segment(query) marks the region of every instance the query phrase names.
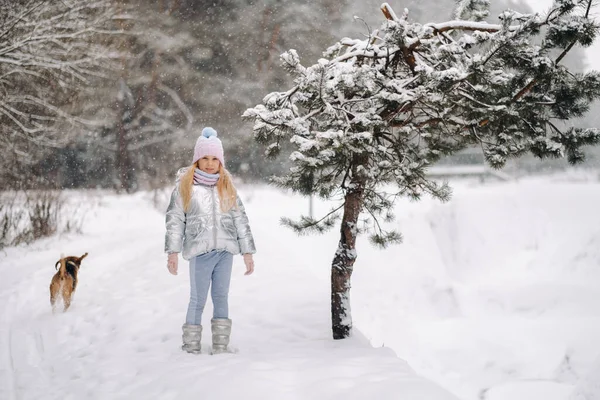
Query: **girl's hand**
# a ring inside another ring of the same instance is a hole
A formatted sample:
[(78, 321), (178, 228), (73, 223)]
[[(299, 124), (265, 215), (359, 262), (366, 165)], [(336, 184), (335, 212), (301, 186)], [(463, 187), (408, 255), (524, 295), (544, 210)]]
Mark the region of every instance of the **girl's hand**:
[(178, 269), (178, 253), (170, 253), (169, 255), (168, 253), (168, 258), (167, 267), (170, 273), (174, 275), (177, 275)]
[(244, 275), (249, 275), (253, 273), (254, 271), (254, 263), (252, 254), (248, 253), (243, 255), (244, 262), (246, 267), (246, 271)]

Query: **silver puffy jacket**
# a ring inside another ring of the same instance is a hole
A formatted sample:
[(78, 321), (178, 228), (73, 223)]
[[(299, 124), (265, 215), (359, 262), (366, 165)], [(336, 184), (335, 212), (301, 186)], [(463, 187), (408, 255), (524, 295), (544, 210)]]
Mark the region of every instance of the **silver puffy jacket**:
[[(166, 216), (165, 253), (182, 253), (184, 259), (188, 260), (198, 255), (214, 250), (225, 250), (233, 254), (243, 254), (256, 252), (253, 238), (246, 213), (239, 196), (237, 198), (237, 205), (227, 212), (221, 212), (218, 192), (216, 186), (193, 185), (192, 199), (188, 211), (184, 213), (182, 200), (179, 188), (179, 179), (172, 193)], [(184, 168), (178, 172), (178, 179), (185, 170)]]

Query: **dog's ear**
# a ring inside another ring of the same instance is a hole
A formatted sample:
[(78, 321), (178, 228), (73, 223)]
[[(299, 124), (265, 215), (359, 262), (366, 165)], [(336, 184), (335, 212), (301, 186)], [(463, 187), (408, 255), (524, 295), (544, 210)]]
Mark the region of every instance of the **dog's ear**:
[(88, 254), (87, 252), (84, 254), (80, 257), (79, 256), (78, 262), (81, 263), (81, 262)]
[(55, 270), (58, 270), (58, 267), (61, 261), (62, 260), (60, 260), (56, 262), (55, 266)]

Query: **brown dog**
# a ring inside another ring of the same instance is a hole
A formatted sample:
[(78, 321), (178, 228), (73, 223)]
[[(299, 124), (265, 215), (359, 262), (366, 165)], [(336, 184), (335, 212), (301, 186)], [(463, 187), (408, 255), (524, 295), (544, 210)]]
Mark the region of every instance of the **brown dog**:
[(71, 298), (76, 288), (78, 281), (78, 273), (81, 262), (89, 253), (86, 253), (80, 257), (70, 256), (61, 258), (55, 265), (55, 269), (59, 269), (58, 270), (51, 280), (50, 289), (50, 300), (53, 310), (54, 311), (57, 298), (60, 292), (62, 296), (64, 307), (64, 312), (68, 309), (71, 303)]

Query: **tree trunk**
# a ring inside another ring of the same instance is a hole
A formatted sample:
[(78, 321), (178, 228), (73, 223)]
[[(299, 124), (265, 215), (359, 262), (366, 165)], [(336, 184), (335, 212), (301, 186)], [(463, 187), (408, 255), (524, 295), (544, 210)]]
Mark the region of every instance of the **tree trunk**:
[[(117, 138), (116, 142), (117, 146), (116, 153), (116, 172), (118, 175), (119, 185), (116, 189), (118, 193), (124, 189), (128, 194), (131, 190), (133, 185), (130, 179), (131, 175), (130, 166), (131, 168), (131, 160), (128, 148), (127, 131), (125, 127), (126, 120), (130, 120), (134, 105), (132, 94), (127, 84), (128, 74), (128, 61), (124, 54), (130, 53), (129, 42), (124, 36), (119, 43), (118, 48), (122, 55), (121, 60), (122, 69), (119, 84), (119, 92), (117, 96), (117, 116), (118, 120), (115, 134)], [(124, 19), (118, 19), (118, 25), (121, 30), (127, 30)], [(121, 15), (124, 11), (124, 2), (118, 1), (118, 13)]]
[(123, 116), (121, 114), (119, 121), (118, 127), (117, 156), (117, 164), (119, 176), (120, 186), (117, 190), (124, 190), (127, 192), (129, 192), (132, 186), (129, 178), (130, 176), (128, 169), (130, 165), (129, 153), (127, 148), (126, 133), (127, 133), (124, 126)]
[(333, 338), (336, 340), (350, 337), (352, 326), (352, 321), (350, 305), (350, 299), (351, 277), (356, 256), (355, 246), (357, 234), (357, 224), (362, 206), (366, 177), (357, 167), (366, 165), (366, 157), (358, 156), (353, 164), (349, 188), (346, 193), (344, 209), (340, 232), (341, 233), (337, 251), (333, 260), (331, 274), (331, 306)]

